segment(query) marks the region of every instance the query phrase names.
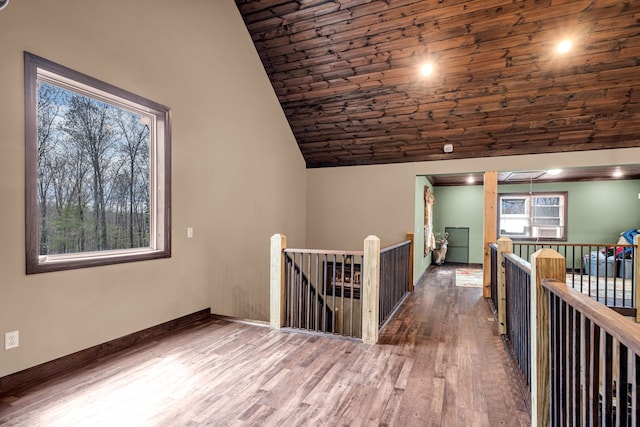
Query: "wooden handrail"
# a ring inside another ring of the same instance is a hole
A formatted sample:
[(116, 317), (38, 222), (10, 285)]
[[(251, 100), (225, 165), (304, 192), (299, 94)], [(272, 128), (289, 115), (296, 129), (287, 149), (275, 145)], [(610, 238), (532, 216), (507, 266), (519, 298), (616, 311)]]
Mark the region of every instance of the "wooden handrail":
[[(515, 254), (502, 251), (504, 263), (530, 274), (529, 303), (530, 313), (523, 318), (529, 321), (529, 330), (524, 332), (530, 337), (530, 357), (521, 366), (530, 366), (531, 404), (532, 425), (559, 425), (560, 420), (578, 420), (581, 412), (591, 420), (601, 416), (603, 425), (612, 423), (611, 407), (619, 409), (618, 420), (627, 415), (627, 399), (616, 400), (615, 396), (625, 396), (627, 392), (627, 373), (631, 365), (627, 365), (626, 353), (640, 355), (640, 331), (639, 326), (594, 298), (566, 284), (567, 279), (566, 258), (555, 250), (556, 244), (538, 243), (537, 248), (544, 247), (531, 255), (531, 264)], [(576, 384), (583, 380), (584, 375), (591, 384), (586, 388), (578, 388)], [(619, 343), (618, 360), (611, 343), (612, 339)], [(636, 394), (632, 404), (635, 415), (640, 402)], [(592, 325), (586, 330), (575, 329), (576, 325)], [(621, 372), (619, 380), (610, 373), (617, 369)], [(633, 269), (636, 282), (640, 264)], [(609, 245), (619, 247), (637, 247), (638, 242), (634, 245)], [(598, 347), (602, 336), (603, 346), (608, 346), (608, 350)], [(580, 247), (581, 245), (564, 244), (559, 246)], [(570, 348), (566, 345), (570, 339), (575, 341)], [(608, 245), (587, 245), (582, 245), (601, 248)], [(514, 341), (521, 339), (523, 335), (516, 335)], [(518, 296), (510, 301), (521, 301)], [(510, 316), (506, 327), (514, 318)], [(603, 401), (598, 401), (599, 393)], [(514, 295), (510, 287), (510, 295)]]
[[(344, 257), (340, 262), (351, 265), (351, 271), (359, 266), (361, 285), (357, 289), (352, 286), (354, 296), (360, 290), (360, 305), (355, 307), (352, 295), (345, 298), (350, 299), (351, 319), (350, 323), (352, 331), (350, 336), (355, 337), (361, 336), (364, 343), (373, 344), (377, 342), (380, 323), (381, 305), (387, 315), (387, 307), (380, 300), (381, 259), (380, 240), (375, 236), (369, 236), (364, 242), (364, 251), (286, 248), (286, 235), (273, 235), (272, 239), (271, 254), (271, 325), (276, 328), (281, 328), (284, 322), (285, 294), (285, 270), (290, 269), (299, 279), (300, 284), (306, 289), (307, 294), (314, 297), (317, 311), (324, 309), (336, 319), (335, 323), (340, 322), (337, 318), (338, 308), (329, 306), (326, 291), (322, 291), (321, 283), (328, 280), (326, 270), (321, 274), (318, 269), (321, 261), (328, 262), (327, 257), (333, 257), (333, 266), (338, 265), (335, 257)], [(402, 270), (406, 269), (404, 276), (396, 280), (404, 286), (395, 288), (386, 296), (391, 298), (384, 301), (394, 302), (393, 307), (397, 307), (396, 291), (402, 290), (404, 295), (413, 288), (413, 263), (414, 237), (413, 232), (408, 232), (406, 240), (386, 247), (382, 252), (393, 258), (396, 264), (402, 264)], [(311, 281), (303, 269), (294, 261), (297, 255), (310, 257), (308, 262), (316, 266), (316, 287)], [(408, 255), (401, 258), (407, 262), (398, 262), (393, 251), (398, 249), (404, 256), (406, 247)], [(353, 312), (361, 312), (360, 325), (354, 323)], [(334, 299), (343, 295), (333, 295)], [(354, 324), (357, 331), (353, 334)], [(325, 279), (318, 279), (319, 274)], [(342, 303), (344, 309), (344, 298)]]
[(351, 256), (361, 256), (365, 253), (362, 251), (354, 251), (334, 250), (312, 249), (306, 249), (286, 248), (283, 253), (293, 253), (316, 254), (336, 255)]
[(576, 290), (569, 287), (564, 283), (560, 281), (551, 279), (546, 279), (542, 281), (543, 287), (561, 298), (566, 302), (582, 313), (601, 328), (614, 337), (636, 354), (640, 354), (640, 330), (638, 326), (626, 319), (621, 315)]
[(512, 253), (506, 253), (505, 252), (504, 257), (517, 266), (522, 270), (530, 274), (531, 272), (531, 264), (525, 260), (516, 255)]
[(408, 244), (411, 244), (411, 240), (404, 240), (406, 241), (399, 242), (383, 248), (381, 249), (381, 253), (382, 253), (401, 247)]

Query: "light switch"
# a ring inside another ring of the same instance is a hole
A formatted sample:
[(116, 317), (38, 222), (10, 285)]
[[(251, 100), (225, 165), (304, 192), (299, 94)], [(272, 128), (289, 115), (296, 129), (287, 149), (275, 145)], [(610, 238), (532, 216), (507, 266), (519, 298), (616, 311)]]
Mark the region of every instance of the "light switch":
[(187, 227), (187, 238), (193, 238), (193, 228), (191, 227)]

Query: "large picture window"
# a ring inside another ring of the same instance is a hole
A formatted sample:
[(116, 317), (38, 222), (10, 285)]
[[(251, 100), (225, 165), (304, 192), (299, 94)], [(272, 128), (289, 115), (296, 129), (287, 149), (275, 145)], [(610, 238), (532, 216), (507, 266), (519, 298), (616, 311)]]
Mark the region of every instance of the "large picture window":
[(166, 107), (39, 57), (25, 52), (26, 222), (26, 268), (28, 274), (117, 263), (169, 257), (171, 253), (170, 234), (170, 110)]
[(516, 240), (540, 240), (544, 241), (555, 240), (566, 241), (567, 237), (566, 231), (567, 213), (567, 192), (557, 192), (555, 193), (505, 193), (499, 195), (499, 216), (498, 223), (499, 237), (510, 237)]

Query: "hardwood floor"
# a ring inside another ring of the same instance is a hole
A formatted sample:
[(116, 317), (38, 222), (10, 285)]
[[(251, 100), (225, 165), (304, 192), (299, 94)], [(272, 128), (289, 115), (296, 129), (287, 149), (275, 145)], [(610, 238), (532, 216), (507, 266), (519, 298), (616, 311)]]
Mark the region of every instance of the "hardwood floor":
[(263, 327), (215, 318), (157, 340), (145, 343), (34, 387), (0, 397), (0, 426), (241, 426), (248, 425), (267, 426), (371, 426), (509, 426), (530, 425), (530, 417), (486, 300), (481, 297), (481, 289), (455, 287), (455, 268), (446, 266), (432, 269), (381, 334), (379, 345), (370, 346), (348, 340), (282, 332)]

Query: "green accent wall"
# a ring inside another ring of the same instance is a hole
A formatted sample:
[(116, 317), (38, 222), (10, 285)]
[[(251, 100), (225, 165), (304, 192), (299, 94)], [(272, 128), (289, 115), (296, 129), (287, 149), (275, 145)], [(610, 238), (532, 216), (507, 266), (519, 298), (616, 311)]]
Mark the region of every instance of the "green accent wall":
[(469, 185), (467, 186), (443, 186), (434, 188), (435, 201), (434, 210), (434, 232), (438, 236), (443, 234), (446, 227), (469, 227), (469, 264), (483, 264), (483, 237), (484, 187), (480, 185)]
[[(528, 184), (506, 184), (498, 186), (498, 193), (523, 192), (567, 191), (568, 195), (568, 243), (592, 243), (597, 244), (616, 243), (620, 233), (631, 228), (640, 228), (640, 180), (599, 181), (564, 183), (537, 183), (532, 186)], [(443, 234), (445, 227), (469, 227), (469, 263), (483, 263), (483, 210), (484, 188), (478, 184), (469, 186), (443, 186), (433, 188), (436, 201), (434, 208), (434, 231)], [(416, 216), (418, 212), (418, 193), (416, 188)]]
[(616, 243), (620, 233), (631, 228), (640, 228), (640, 200), (637, 196), (640, 192), (640, 180), (611, 180), (609, 181), (599, 181), (564, 183), (536, 183), (531, 186), (527, 184), (517, 184), (499, 185), (498, 189), (499, 193), (516, 192), (568, 191), (568, 198), (567, 243)]

